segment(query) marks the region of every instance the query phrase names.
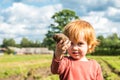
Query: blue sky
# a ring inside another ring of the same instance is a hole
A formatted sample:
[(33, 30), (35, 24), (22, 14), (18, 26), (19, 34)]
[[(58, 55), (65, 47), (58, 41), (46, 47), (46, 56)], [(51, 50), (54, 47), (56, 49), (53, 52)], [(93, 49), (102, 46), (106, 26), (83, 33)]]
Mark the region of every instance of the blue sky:
[(69, 9), (75, 11), (76, 13), (80, 18), (89, 22), (92, 24), (95, 30), (97, 35), (101, 35), (105, 36), (109, 35), (113, 33), (117, 33), (120, 37), (120, 0), (2, 0), (0, 3), (0, 44), (1, 44), (3, 39), (6, 38), (14, 38), (17, 43), (19, 43), (23, 37), (25, 37), (31, 40), (38, 40), (42, 41), (46, 34), (48, 30), (48, 26), (52, 23), (51, 16), (55, 14), (54, 13), (62, 10), (63, 9)]

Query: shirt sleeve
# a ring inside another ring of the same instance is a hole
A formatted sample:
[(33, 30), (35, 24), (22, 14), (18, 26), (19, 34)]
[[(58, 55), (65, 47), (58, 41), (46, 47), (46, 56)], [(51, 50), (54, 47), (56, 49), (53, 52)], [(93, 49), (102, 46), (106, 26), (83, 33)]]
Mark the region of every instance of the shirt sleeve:
[(66, 57), (64, 57), (60, 60), (59, 61), (55, 59), (55, 57), (54, 55), (52, 60), (51, 67), (51, 72), (54, 74), (62, 74), (64, 71), (67, 65), (67, 61), (68, 62)]
[(97, 75), (96, 76), (96, 80), (104, 80), (103, 77), (101, 67), (102, 66), (98, 65)]

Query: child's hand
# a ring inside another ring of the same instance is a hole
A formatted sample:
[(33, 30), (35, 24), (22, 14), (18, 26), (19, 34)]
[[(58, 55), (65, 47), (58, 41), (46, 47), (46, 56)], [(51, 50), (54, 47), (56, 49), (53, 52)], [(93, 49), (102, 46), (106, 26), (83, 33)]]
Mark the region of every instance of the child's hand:
[(57, 52), (62, 54), (66, 53), (66, 50), (70, 47), (71, 43), (69, 40), (63, 41), (62, 39), (56, 46), (56, 48)]
[(57, 42), (56, 46), (55, 55), (56, 59), (60, 60), (62, 57), (65, 52), (66, 54), (66, 50), (70, 47), (71, 43), (68, 37), (65, 35), (61, 33), (56, 33), (58, 34), (53, 35), (54, 42), (55, 40)]
[(64, 53), (66, 53), (67, 49), (70, 47), (71, 43), (71, 41), (67, 40), (66, 41), (60, 40), (61, 41), (56, 44), (55, 57), (59, 59), (61, 59)]
[(70, 39), (65, 35), (62, 33), (57, 33), (53, 35), (54, 42), (55, 40), (58, 44), (61, 40), (65, 41)]

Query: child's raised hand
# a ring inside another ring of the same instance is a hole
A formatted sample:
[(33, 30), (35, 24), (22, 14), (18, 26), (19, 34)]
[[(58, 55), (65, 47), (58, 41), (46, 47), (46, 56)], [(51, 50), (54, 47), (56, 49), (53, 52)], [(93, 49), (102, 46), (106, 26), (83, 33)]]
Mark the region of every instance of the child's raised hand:
[(56, 53), (62, 54), (66, 53), (66, 51), (70, 46), (71, 45), (71, 41), (67, 40), (66, 41), (60, 40), (61, 41), (57, 43), (56, 48)]
[(53, 35), (53, 37), (54, 41), (58, 43), (59, 42), (62, 40), (65, 41), (70, 39), (65, 35), (62, 33), (57, 33)]
[(58, 33), (54, 35), (53, 38), (57, 43), (56, 45), (55, 56), (59, 59), (61, 59), (62, 55), (67, 52), (65, 51), (70, 47), (71, 43), (71, 42), (68, 37), (61, 33)]
[(64, 54), (65, 52), (66, 54), (67, 49), (70, 47), (71, 43), (71, 41), (67, 40), (66, 41), (60, 40), (61, 41), (56, 44), (55, 56), (57, 60), (61, 60)]

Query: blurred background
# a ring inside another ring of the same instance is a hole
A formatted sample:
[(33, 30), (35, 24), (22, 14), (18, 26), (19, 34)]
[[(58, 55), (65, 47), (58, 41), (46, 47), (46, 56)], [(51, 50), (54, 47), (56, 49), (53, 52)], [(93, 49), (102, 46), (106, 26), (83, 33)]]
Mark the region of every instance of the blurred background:
[(0, 64), (0, 80), (59, 80), (58, 76), (56, 75), (52, 75), (49, 68), (50, 68), (50, 64), (52, 59), (52, 55), (54, 52), (55, 46), (55, 42), (52, 38), (52, 36), (56, 33), (61, 33), (65, 25), (71, 21), (75, 19), (82, 19), (87, 21), (91, 23), (95, 30), (97, 39), (100, 41), (100, 45), (96, 48), (95, 52), (87, 56), (90, 58), (96, 59), (100, 64), (102, 68), (105, 80), (119, 80), (120, 78), (120, 67), (119, 69), (120, 63), (120, 16), (120, 0), (83, 0), (30, 0), (1, 0), (0, 5)]

